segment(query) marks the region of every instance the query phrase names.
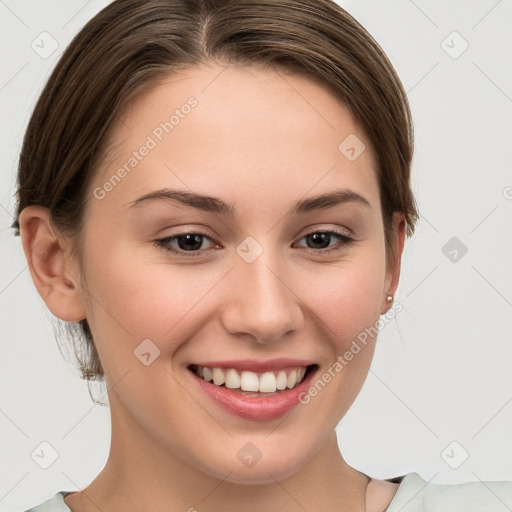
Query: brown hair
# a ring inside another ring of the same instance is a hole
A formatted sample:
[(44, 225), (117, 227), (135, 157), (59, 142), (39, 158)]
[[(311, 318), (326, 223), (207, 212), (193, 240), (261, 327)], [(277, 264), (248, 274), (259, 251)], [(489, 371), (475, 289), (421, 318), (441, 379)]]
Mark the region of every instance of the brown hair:
[[(392, 221), (393, 211), (404, 212), (407, 224), (407, 235), (412, 236), (418, 215), (410, 183), (410, 169), (413, 152), (413, 127), (406, 93), (392, 65), (379, 45), (357, 20), (331, 0), (116, 0), (101, 11), (82, 28), (66, 49), (48, 80), (31, 116), (24, 138), (19, 160), (16, 216), (12, 226), (19, 236), (18, 218), (22, 209), (30, 205), (42, 205), (49, 209), (53, 226), (72, 236), (74, 254), (80, 255), (80, 234), (87, 200), (86, 194), (94, 172), (108, 151), (108, 136), (121, 109), (138, 95), (146, 92), (168, 74), (179, 69), (210, 62), (247, 66), (258, 64), (295, 71), (327, 87), (347, 105), (370, 139), (378, 160), (378, 174), (388, 262), (394, 259)], [(105, 377), (87, 321), (67, 325), (70, 334), (79, 333), (84, 339), (84, 355), (80, 356), (74, 347), (83, 378)]]

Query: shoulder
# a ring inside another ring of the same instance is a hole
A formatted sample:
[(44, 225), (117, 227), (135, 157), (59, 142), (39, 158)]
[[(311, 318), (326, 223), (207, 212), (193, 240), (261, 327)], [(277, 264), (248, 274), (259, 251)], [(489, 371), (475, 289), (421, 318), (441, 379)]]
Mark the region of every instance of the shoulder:
[(459, 484), (436, 484), (427, 482), (416, 473), (410, 473), (402, 477), (400, 485), (393, 499), (385, 512), (459, 512), (501, 512), (512, 510), (512, 481), (486, 481), (470, 482)]
[(29, 509), (23, 512), (72, 512), (70, 508), (66, 504), (64, 501), (64, 498), (68, 491), (59, 491), (56, 495), (40, 504)]

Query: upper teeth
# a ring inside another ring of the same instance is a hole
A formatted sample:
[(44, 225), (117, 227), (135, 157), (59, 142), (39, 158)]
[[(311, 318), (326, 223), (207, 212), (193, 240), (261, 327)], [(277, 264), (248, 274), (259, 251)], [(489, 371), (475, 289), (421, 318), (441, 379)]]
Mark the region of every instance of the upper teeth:
[(207, 381), (213, 381), (214, 385), (220, 386), (224, 384), (228, 388), (235, 389), (240, 388), (245, 391), (249, 391), (270, 393), (288, 388), (292, 388), (299, 384), (302, 380), (306, 371), (306, 367), (299, 367), (282, 370), (278, 372), (266, 372), (262, 374), (255, 373), (251, 371), (242, 371), (240, 372), (235, 369), (225, 369), (216, 367), (212, 368), (197, 366), (195, 373)]

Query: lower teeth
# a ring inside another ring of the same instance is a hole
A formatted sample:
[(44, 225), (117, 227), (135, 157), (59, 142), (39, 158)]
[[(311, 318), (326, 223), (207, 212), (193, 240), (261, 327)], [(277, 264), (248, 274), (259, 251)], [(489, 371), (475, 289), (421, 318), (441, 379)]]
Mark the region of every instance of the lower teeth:
[(217, 387), (220, 387), (225, 388), (243, 395), (248, 396), (273, 396), (285, 391), (289, 390), (289, 388), (288, 388), (281, 390), (277, 390), (274, 392), (262, 392), (246, 391), (240, 388), (227, 388), (224, 383), (221, 385)]
[[(242, 394), (246, 396), (272, 396), (276, 395), (281, 392), (280, 391), (272, 392), (257, 392), (245, 391), (240, 388), (233, 389), (231, 388), (226, 388), (241, 394)], [(281, 390), (284, 391), (286, 390)]]

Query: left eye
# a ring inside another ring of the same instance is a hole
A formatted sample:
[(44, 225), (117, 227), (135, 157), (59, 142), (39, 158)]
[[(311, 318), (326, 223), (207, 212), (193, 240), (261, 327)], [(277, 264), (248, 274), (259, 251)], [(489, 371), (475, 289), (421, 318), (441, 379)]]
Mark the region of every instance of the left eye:
[[(171, 236), (161, 239), (155, 240), (155, 245), (173, 253), (188, 256), (199, 256), (208, 249), (201, 249), (204, 239), (212, 240), (209, 236), (203, 233), (190, 232)], [(304, 236), (301, 240), (305, 240), (315, 245), (318, 244), (322, 247), (309, 247), (309, 249), (316, 250), (324, 253), (332, 251), (340, 250), (354, 242), (354, 239), (340, 232), (334, 231), (317, 231)], [(329, 247), (333, 237), (338, 240), (338, 246)], [(177, 243), (177, 248), (174, 244)]]
[[(314, 244), (318, 244), (323, 245), (327, 241), (327, 246), (323, 247), (313, 247), (313, 249), (324, 249), (328, 247), (327, 250), (321, 252), (329, 252), (333, 250), (340, 250), (344, 247), (349, 245), (353, 243), (354, 239), (342, 233), (335, 231), (320, 231), (311, 233), (303, 237), (303, 239), (306, 239)], [(338, 239), (338, 246), (329, 247), (329, 243), (333, 238)]]

